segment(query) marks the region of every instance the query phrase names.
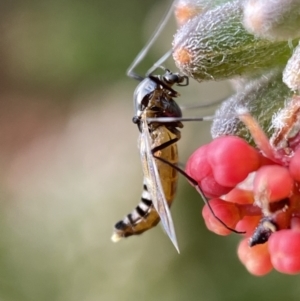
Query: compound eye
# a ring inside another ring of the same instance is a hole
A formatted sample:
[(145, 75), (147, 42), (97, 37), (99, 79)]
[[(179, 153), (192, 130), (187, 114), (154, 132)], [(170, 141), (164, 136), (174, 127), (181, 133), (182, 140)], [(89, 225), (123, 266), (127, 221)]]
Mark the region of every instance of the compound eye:
[(179, 78), (177, 74), (169, 73), (165, 75), (164, 78), (165, 81), (170, 84), (174, 84), (179, 82)]

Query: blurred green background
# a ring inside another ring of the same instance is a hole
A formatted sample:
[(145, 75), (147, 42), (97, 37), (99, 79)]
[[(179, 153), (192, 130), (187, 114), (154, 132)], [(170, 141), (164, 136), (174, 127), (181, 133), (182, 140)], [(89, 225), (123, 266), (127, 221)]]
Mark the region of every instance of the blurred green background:
[[(1, 1), (0, 18), (0, 194), (0, 301), (59, 300), (63, 301), (126, 300), (203, 300), (207, 301), (224, 300), (299, 300), (300, 289), (298, 276), (289, 277), (275, 272), (259, 279), (250, 275), (239, 262), (236, 255), (237, 236), (219, 237), (207, 231), (201, 217), (202, 202), (196, 192), (181, 178), (176, 201), (172, 210), (181, 251), (179, 256), (159, 226), (139, 237), (135, 237), (113, 244), (110, 240), (113, 225), (139, 202), (142, 184), (142, 176), (137, 145), (138, 130), (130, 121), (133, 115), (132, 94), (137, 83), (125, 75), (126, 69), (152, 33), (169, 4), (162, 1), (146, 0), (26, 1)], [(232, 91), (227, 83), (192, 84), (181, 91), (180, 104), (193, 104), (208, 103), (228, 96)], [(194, 149), (209, 140), (209, 123), (185, 124), (179, 145), (181, 162), (185, 162)], [(142, 74), (169, 48), (176, 27), (172, 20), (155, 46), (138, 70)], [(210, 114), (215, 108), (185, 111), (184, 115), (197, 116)], [(171, 59), (167, 65), (174, 69)]]

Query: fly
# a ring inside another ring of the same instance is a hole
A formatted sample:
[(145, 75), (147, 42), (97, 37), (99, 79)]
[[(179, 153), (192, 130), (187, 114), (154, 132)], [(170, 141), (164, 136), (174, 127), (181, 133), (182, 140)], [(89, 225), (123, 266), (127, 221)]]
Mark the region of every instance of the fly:
[[(180, 139), (181, 135), (178, 129), (184, 127), (180, 121), (168, 122), (164, 123), (155, 121), (155, 118), (167, 117), (168, 118), (181, 118), (182, 114), (180, 108), (173, 99), (180, 94), (171, 88), (175, 84), (182, 86), (188, 85), (188, 77), (167, 70), (163, 76), (151, 76), (147, 77), (139, 84), (134, 93), (135, 115), (132, 120), (138, 127), (140, 132), (139, 141), (139, 146), (144, 178), (143, 190), (140, 202), (138, 206), (122, 220), (115, 225), (114, 233), (112, 237), (112, 241), (117, 241), (123, 237), (140, 234), (154, 227), (161, 220), (163, 227), (177, 250), (179, 250), (173, 223), (169, 207), (170, 207), (174, 199), (176, 191), (178, 175), (177, 171), (172, 165), (176, 166), (178, 162), (178, 152), (176, 142)], [(171, 163), (167, 165), (164, 161)], [(150, 118), (154, 120), (149, 122)]]

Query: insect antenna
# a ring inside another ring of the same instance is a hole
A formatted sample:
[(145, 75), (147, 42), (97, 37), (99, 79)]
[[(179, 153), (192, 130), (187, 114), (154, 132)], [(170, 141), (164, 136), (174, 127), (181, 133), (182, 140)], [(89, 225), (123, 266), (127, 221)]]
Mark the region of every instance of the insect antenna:
[[(141, 81), (145, 78), (136, 73), (134, 69), (136, 68), (145, 57), (149, 51), (149, 50), (155, 42), (166, 25), (168, 21), (173, 13), (174, 8), (174, 4), (173, 2), (164, 15), (151, 38), (150, 38), (146, 44), (141, 50), (131, 64), (127, 70), (127, 76), (136, 80)], [(162, 58), (164, 58), (163, 63), (171, 54), (171, 50), (165, 54)], [(147, 75), (154, 71), (156, 68), (153, 69), (153, 71), (149, 72), (152, 68), (147, 72)], [(161, 59), (156, 63), (157, 64), (159, 63)]]

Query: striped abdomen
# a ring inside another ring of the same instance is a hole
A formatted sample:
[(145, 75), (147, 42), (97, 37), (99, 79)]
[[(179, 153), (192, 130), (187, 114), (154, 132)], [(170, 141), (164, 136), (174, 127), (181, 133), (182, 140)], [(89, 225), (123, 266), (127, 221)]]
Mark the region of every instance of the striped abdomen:
[[(146, 162), (142, 162), (144, 174), (144, 186), (140, 202), (137, 207), (122, 220), (116, 223), (112, 239), (116, 241), (123, 237), (140, 234), (157, 225), (160, 220), (159, 216), (154, 207), (152, 201), (153, 194), (152, 190), (154, 186), (149, 183), (150, 179), (148, 173), (149, 164)], [(152, 149), (156, 149), (155, 155), (163, 158), (169, 162), (176, 165), (178, 162), (178, 152), (176, 142), (170, 145), (161, 149), (160, 148), (163, 144), (176, 138), (180, 138), (179, 132), (174, 133), (169, 130), (165, 126), (161, 125), (151, 132), (152, 145)], [(154, 158), (155, 163), (157, 167), (165, 198), (169, 206), (171, 205), (176, 193), (178, 175), (176, 170), (172, 167)], [(148, 156), (152, 156), (151, 152)]]

